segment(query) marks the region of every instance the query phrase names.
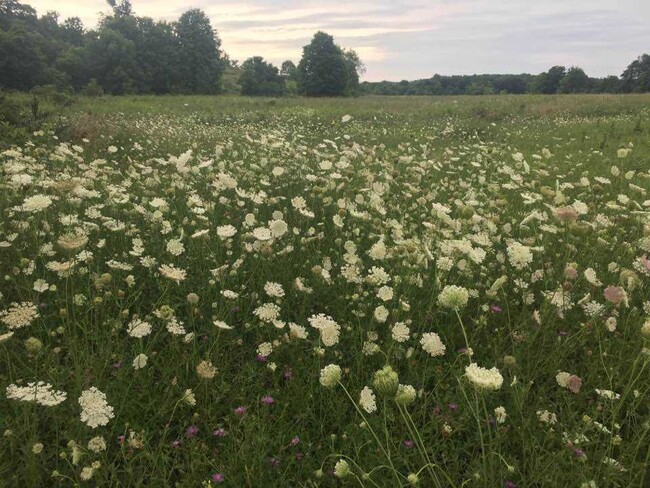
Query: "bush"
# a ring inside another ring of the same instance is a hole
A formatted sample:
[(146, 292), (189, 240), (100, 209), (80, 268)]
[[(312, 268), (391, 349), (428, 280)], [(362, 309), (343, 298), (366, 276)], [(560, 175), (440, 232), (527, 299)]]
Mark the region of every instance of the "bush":
[(91, 97), (99, 97), (104, 95), (103, 88), (100, 86), (95, 78), (92, 78), (88, 84), (82, 89), (81, 93), (86, 96)]

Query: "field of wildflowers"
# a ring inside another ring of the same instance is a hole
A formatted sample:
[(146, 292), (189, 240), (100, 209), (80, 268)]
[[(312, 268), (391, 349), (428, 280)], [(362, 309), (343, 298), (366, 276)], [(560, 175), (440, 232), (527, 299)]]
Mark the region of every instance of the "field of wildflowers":
[(253, 101), (245, 98), (154, 97), (90, 99), (65, 109), (66, 131), (36, 131), (27, 142), (0, 152), (0, 486), (237, 487), (645, 487), (650, 477), (650, 96), (503, 97)]

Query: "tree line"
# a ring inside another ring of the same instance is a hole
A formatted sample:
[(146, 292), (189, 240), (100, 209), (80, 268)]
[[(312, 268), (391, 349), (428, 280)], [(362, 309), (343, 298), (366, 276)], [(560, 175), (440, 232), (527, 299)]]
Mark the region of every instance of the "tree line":
[(554, 66), (547, 71), (536, 75), (527, 74), (511, 75), (467, 75), (445, 76), (437, 74), (430, 78), (411, 81), (404, 80), (397, 82), (362, 82), (359, 91), (364, 94), (389, 95), (468, 95), (507, 94), (524, 94), (528, 93), (545, 94), (594, 93), (637, 93), (650, 92), (650, 55), (643, 54), (629, 65), (620, 77), (610, 76), (603, 78), (591, 78), (579, 67)]
[(26, 91), (45, 86), (61, 91), (80, 92), (91, 95), (108, 94), (213, 94), (238, 90), (245, 95), (281, 96), (285, 94), (303, 94), (309, 96), (336, 96), (356, 94), (363, 65), (355, 51), (340, 48), (329, 34), (318, 32), (304, 50), (298, 66), (287, 60), (279, 69), (256, 55), (240, 64), (228, 57), (221, 48), (221, 40), (206, 14), (200, 9), (190, 9), (173, 22), (159, 21), (135, 15), (130, 0), (106, 0), (112, 9), (111, 14), (102, 16), (96, 29), (86, 30), (78, 16), (60, 21), (58, 13), (50, 11), (40, 17), (32, 7), (13, 0), (0, 0), (0, 88)]
[(112, 94), (200, 94), (239, 93), (252, 96), (278, 96), (298, 94), (308, 96), (341, 96), (361, 94), (396, 95), (442, 95), (519, 93), (625, 93), (650, 91), (650, 55), (644, 54), (630, 64), (620, 77), (590, 78), (580, 67), (555, 66), (542, 74), (447, 76), (435, 75), (428, 79), (394, 82), (358, 82), (365, 68), (356, 51), (339, 47), (331, 35), (318, 31), (307, 45), (297, 66), (288, 59), (278, 68), (257, 55), (239, 63), (231, 58), (221, 49), (221, 41), (205, 12), (196, 8), (188, 10), (174, 22), (160, 21), (135, 15), (130, 0), (107, 0), (112, 13), (102, 16), (96, 29), (87, 30), (77, 16), (60, 21), (58, 13), (50, 11), (39, 17), (33, 8), (16, 0), (0, 0), (0, 88), (26, 91), (48, 87), (59, 92), (81, 92), (89, 95)]

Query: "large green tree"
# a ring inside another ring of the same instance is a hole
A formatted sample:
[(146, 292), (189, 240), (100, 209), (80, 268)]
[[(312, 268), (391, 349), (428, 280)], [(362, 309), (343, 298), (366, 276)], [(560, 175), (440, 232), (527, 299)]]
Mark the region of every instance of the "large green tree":
[(643, 54), (628, 66), (621, 76), (621, 86), (624, 92), (650, 92), (650, 54)]
[(341, 96), (349, 93), (350, 83), (355, 81), (351, 79), (351, 63), (341, 48), (335, 44), (332, 36), (320, 31), (314, 35), (310, 43), (303, 48), (303, 55), (298, 67), (298, 82), (300, 93), (309, 96)]
[(588, 75), (580, 68), (575, 66), (570, 68), (560, 82), (558, 89), (558, 93), (585, 93), (591, 90), (591, 85)]
[(175, 24), (175, 31), (178, 39), (180, 59), (179, 64), (179, 70), (181, 77), (180, 83), (183, 90), (190, 93), (214, 94), (220, 92), (220, 81), (224, 68), (220, 50), (221, 42), (216, 32), (212, 27), (209, 18), (201, 9), (192, 9), (185, 12)]
[(298, 70), (294, 63), (290, 60), (287, 60), (282, 63), (280, 70), (280, 75), (287, 80), (297, 81), (298, 75)]
[(241, 65), (241, 73), (239, 79), (239, 84), (241, 87), (241, 94), (251, 96), (281, 96), (284, 92), (285, 84), (285, 80), (279, 73), (278, 68), (269, 63), (265, 62), (262, 57), (257, 56), (248, 59)]
[(534, 91), (538, 93), (547, 94), (554, 94), (558, 92), (562, 80), (566, 74), (566, 68), (563, 66), (554, 66), (547, 72), (541, 73), (537, 78), (534, 85)]

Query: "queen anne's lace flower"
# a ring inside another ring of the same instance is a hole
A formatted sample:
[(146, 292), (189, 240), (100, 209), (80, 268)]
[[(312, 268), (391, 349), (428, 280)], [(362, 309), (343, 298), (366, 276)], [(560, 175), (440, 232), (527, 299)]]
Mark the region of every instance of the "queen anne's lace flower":
[(161, 274), (165, 277), (178, 283), (186, 279), (187, 274), (185, 270), (177, 268), (172, 265), (165, 264), (160, 266), (159, 270)]
[(341, 368), (338, 365), (332, 364), (326, 366), (321, 370), (320, 375), (320, 384), (328, 388), (331, 388), (337, 385), (341, 378), (342, 374)]
[(500, 389), (503, 383), (503, 378), (498, 369), (494, 367), (490, 369), (483, 368), (474, 363), (473, 363), (465, 368), (465, 373), (468, 380), (479, 390), (496, 390)]
[(312, 315), (308, 320), (311, 326), (319, 330), (322, 342), (326, 347), (330, 347), (338, 343), (340, 332), (340, 325), (335, 322), (332, 318), (323, 314), (316, 315)]
[(446, 348), (442, 342), (439, 336), (434, 332), (422, 334), (420, 342), (424, 351), (428, 353), (433, 357), (441, 356), (445, 354)]
[(376, 402), (376, 398), (374, 393), (372, 389), (367, 386), (365, 386), (362, 390), (360, 394), (359, 405), (368, 413), (374, 413), (377, 409)]
[(13, 303), (7, 310), (0, 312), (0, 321), (10, 329), (17, 329), (25, 327), (31, 324), (38, 316), (37, 307), (30, 303), (25, 302), (21, 303)]
[(469, 298), (469, 292), (463, 287), (453, 285), (449, 285), (444, 287), (444, 288), (438, 297), (438, 302), (442, 307), (450, 309), (459, 310), (467, 305)]
[(6, 390), (7, 398), (27, 402), (34, 402), (44, 406), (54, 406), (63, 402), (67, 397), (67, 392), (55, 390), (51, 384), (40, 381), (38, 382), (31, 382), (24, 386), (18, 386), (14, 384), (7, 386)]
[(508, 246), (507, 251), (509, 261), (512, 266), (519, 270), (523, 269), (533, 262), (533, 255), (529, 247), (522, 244), (518, 242), (513, 242)]
[(82, 421), (92, 428), (107, 425), (110, 419), (114, 418), (113, 407), (109, 405), (106, 400), (106, 395), (95, 387), (91, 387), (90, 389), (83, 391), (78, 401), (82, 409), (80, 417)]

